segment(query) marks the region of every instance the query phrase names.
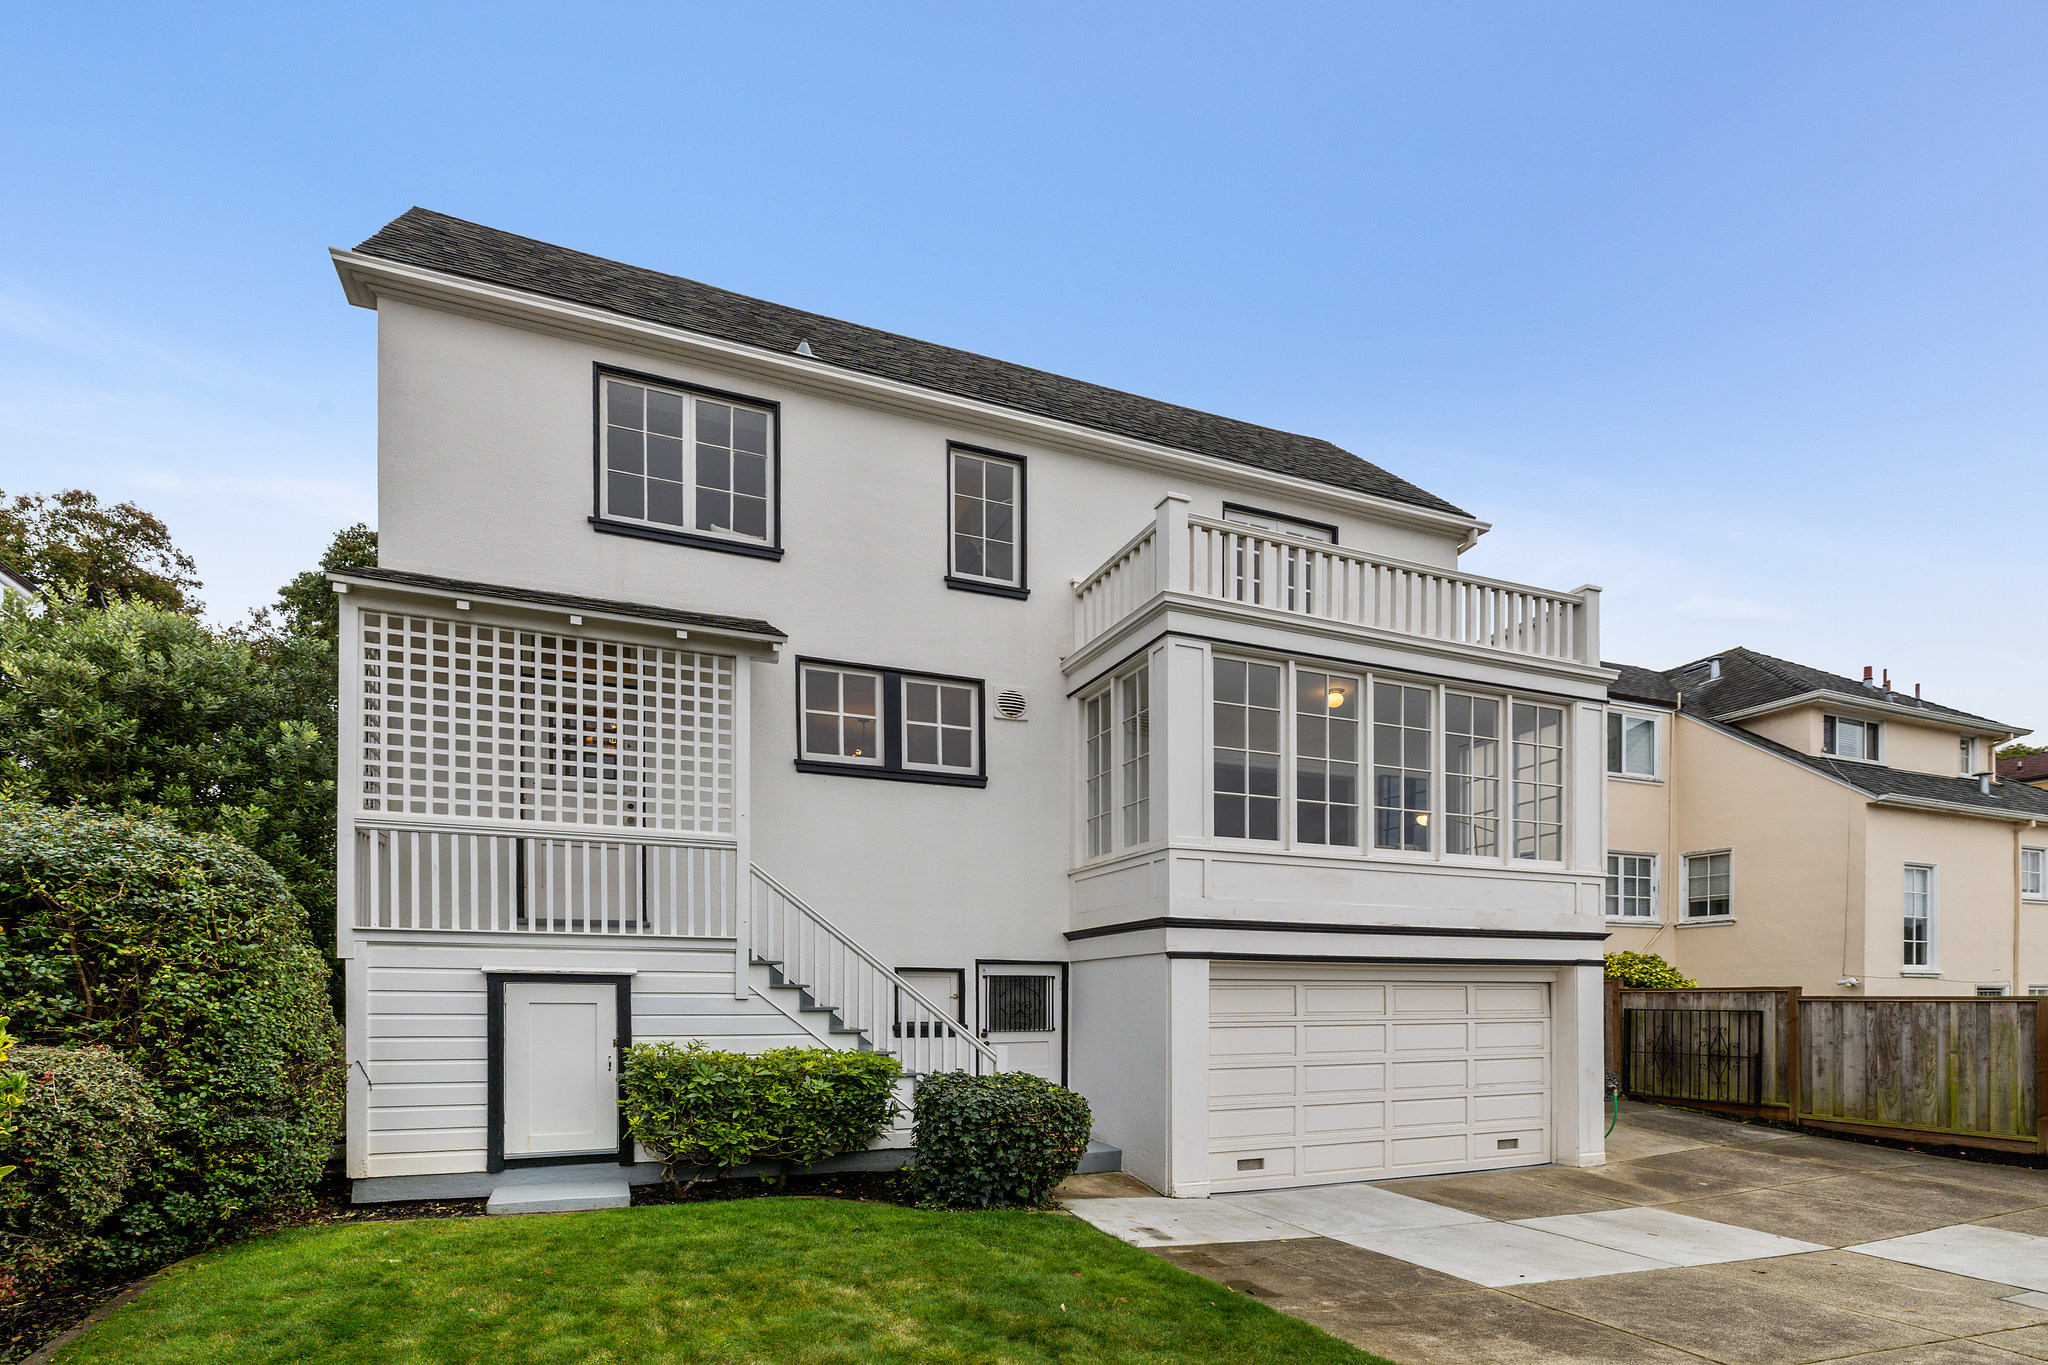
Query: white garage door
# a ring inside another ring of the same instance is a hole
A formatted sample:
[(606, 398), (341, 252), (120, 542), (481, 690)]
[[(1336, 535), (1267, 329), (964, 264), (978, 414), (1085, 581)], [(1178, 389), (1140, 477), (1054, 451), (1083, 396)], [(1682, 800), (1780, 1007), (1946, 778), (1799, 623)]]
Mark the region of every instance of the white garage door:
[(1272, 1187), (1535, 1164), (1549, 1161), (1549, 987), (1544, 982), (1363, 979), (1283, 970), (1255, 978), (1212, 980), (1210, 992), (1210, 1170), (1213, 1189)]

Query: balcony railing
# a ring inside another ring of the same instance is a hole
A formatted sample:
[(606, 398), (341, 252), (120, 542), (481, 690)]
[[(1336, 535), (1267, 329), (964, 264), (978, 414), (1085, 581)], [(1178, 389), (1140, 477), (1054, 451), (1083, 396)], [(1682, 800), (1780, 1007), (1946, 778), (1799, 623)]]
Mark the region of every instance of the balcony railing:
[(358, 826), (355, 853), (355, 926), (362, 929), (469, 931), (536, 935), (557, 934), (731, 938), (737, 934), (742, 876), (737, 848), (731, 843), (627, 840), (515, 834), (442, 828)]
[(1563, 593), (1370, 555), (1332, 545), (1304, 541), (1188, 514), (1186, 500), (1172, 495), (1160, 503), (1157, 519), (1076, 586), (1075, 649), (1080, 649), (1162, 594), (1180, 594), (1349, 626), (1536, 659), (1598, 665), (1598, 587)]

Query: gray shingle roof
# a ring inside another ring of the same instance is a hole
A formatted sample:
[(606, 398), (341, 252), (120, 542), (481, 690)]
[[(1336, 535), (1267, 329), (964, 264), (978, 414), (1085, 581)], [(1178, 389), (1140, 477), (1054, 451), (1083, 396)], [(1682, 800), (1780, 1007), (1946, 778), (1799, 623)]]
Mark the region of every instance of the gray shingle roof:
[(785, 640), (787, 635), (763, 620), (697, 612), (624, 601), (600, 599), (381, 568), (351, 568), (329, 574), (334, 579), (363, 579), (481, 599), (524, 603), (578, 613), (626, 616), (662, 624)]
[(1736, 726), (1688, 710), (1694, 719), (1807, 768), (1839, 780), (1873, 797), (1896, 797), (1939, 802), (2024, 818), (2048, 818), (2048, 791), (2013, 781), (1994, 783), (1990, 795), (1985, 795), (1974, 778), (1952, 777), (1902, 770), (1869, 763), (1838, 760), (1822, 755), (1810, 755)]
[(1609, 685), (1608, 695), (1616, 700), (1633, 701), (1668, 707), (1675, 706), (1678, 699), (1678, 690), (1664, 674), (1655, 670), (1634, 665), (1603, 661), (1601, 667), (1618, 671), (1619, 676)]
[(1466, 517), (1464, 510), (1326, 441), (1248, 423), (771, 303), (705, 284), (571, 250), (414, 207), (356, 247), (356, 252), (601, 309), (787, 355), (806, 340), (820, 363), (1428, 509)]
[[(1707, 669), (1695, 666), (1665, 671), (1664, 675), (1684, 693), (1687, 709), (1701, 709), (1714, 716), (1724, 716), (1815, 691), (1832, 692), (1853, 700), (1883, 700), (1899, 705), (1915, 706), (1912, 697), (1865, 687), (1857, 680), (1738, 647), (1715, 656), (1721, 663), (1721, 678), (1712, 680)], [(1935, 718), (1982, 726), (1994, 730), (2011, 730), (2005, 723), (1922, 700), (1917, 706)]]

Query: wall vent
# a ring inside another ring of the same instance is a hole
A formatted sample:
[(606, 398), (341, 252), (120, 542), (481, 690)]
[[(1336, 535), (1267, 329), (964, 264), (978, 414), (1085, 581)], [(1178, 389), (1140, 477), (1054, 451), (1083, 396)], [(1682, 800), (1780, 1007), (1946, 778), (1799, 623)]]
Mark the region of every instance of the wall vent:
[(1497, 1139), (1497, 1150), (1511, 1150), (1518, 1149), (1519, 1145), (1519, 1139), (1515, 1138)]
[(1262, 1171), (1265, 1165), (1265, 1158), (1241, 1158), (1236, 1161), (1236, 1169), (1241, 1172)]
[(1028, 719), (1028, 693), (1022, 689), (1014, 688), (1004, 688), (997, 693), (995, 699), (995, 710), (998, 718), (1014, 721), (1022, 721)]

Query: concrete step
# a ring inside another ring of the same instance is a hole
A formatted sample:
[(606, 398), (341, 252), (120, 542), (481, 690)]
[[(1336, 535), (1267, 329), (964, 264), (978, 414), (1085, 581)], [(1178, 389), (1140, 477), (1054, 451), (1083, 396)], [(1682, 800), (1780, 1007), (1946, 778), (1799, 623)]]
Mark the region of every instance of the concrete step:
[(632, 1202), (627, 1180), (615, 1177), (610, 1179), (562, 1180), (545, 1183), (500, 1186), (491, 1193), (486, 1212), (491, 1215), (529, 1214), (627, 1207)]

